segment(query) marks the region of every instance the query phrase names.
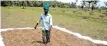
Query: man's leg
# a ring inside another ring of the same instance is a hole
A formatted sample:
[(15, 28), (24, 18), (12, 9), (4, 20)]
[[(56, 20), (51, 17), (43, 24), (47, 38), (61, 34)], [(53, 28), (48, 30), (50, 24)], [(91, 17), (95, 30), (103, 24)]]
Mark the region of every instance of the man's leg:
[(50, 42), (50, 30), (47, 30), (46, 32), (46, 36), (47, 42)]
[(44, 44), (46, 44), (47, 40), (46, 36), (46, 30), (44, 31), (43, 29), (42, 32), (42, 39)]

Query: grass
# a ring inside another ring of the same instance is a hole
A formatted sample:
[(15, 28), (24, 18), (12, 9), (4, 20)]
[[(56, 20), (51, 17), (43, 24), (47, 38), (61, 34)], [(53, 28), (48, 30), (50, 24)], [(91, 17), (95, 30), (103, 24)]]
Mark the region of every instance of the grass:
[[(93, 11), (88, 11), (80, 9), (70, 8), (50, 8), (49, 14), (50, 13), (53, 17), (53, 21), (54, 25), (58, 25), (62, 27), (64, 27), (75, 32), (78, 32), (82, 34), (82, 35), (86, 35), (90, 36), (95, 39), (107, 40), (107, 16), (106, 16), (103, 14), (101, 13), (103, 13), (107, 10), (103, 10), (101, 11), (95, 10), (92, 12)], [(1, 21), (2, 23), (1, 28), (8, 28), (15, 27), (13, 28), (20, 27), (34, 27), (41, 14), (43, 13), (43, 8), (37, 7), (26, 7), (26, 9), (21, 9), (21, 7), (11, 7), (9, 8), (5, 7), (1, 7), (1, 14), (2, 12), (1, 17)], [(99, 17), (102, 16), (103, 16), (103, 18)]]

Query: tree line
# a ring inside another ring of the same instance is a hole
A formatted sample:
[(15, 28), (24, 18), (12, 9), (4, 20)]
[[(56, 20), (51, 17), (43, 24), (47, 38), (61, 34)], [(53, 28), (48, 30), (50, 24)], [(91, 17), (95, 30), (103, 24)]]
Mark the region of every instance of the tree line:
[[(50, 7), (54, 7), (55, 9), (55, 7), (64, 8), (78, 8), (76, 7), (81, 8), (88, 8), (93, 10), (94, 9), (98, 7), (95, 7), (99, 1), (100, 0), (95, 0), (91, 1), (87, 0), (88, 1), (85, 0), (81, 1), (81, 6), (77, 6), (76, 4), (78, 1), (79, 0), (74, 1), (76, 2), (66, 3), (55, 1), (1, 1), (1, 6), (5, 6), (3, 7), (8, 6), (23, 6), (23, 8), (28, 7), (42, 7), (44, 2), (48, 2), (50, 6)], [(107, 3), (107, 2), (104, 2), (105, 6), (106, 4), (106, 7), (101, 7), (103, 8), (106, 8), (107, 6)]]
[[(44, 2), (45, 1), (1, 1), (1, 6), (5, 6), (3, 7), (8, 6), (24, 6), (27, 7), (25, 6), (32, 7), (42, 7), (42, 6)], [(50, 7), (56, 7), (67, 8), (72, 7), (70, 5), (72, 4), (68, 3), (65, 3), (54, 1), (46, 1), (49, 3)], [(74, 7), (74, 6), (73, 5), (73, 7)]]

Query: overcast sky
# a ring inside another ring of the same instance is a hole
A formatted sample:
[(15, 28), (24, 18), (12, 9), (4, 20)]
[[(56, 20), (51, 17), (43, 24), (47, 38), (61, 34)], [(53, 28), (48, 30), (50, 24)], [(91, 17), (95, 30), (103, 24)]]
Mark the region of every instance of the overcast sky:
[[(105, 6), (104, 2), (107, 2), (107, 0), (98, 0), (101, 1), (97, 3), (97, 6), (102, 7), (100, 6)], [(55, 0), (57, 1), (67, 3), (75, 2), (75, 0)], [(78, 0), (77, 5), (81, 5), (81, 1), (83, 0)], [(54, 0), (36, 0), (39, 1), (56, 1)], [(29, 0), (32, 1), (36, 1), (34, 0)], [(13, 1), (14, 1), (15, 0), (13, 0)]]
[[(97, 3), (97, 6), (101, 6), (99, 7), (104, 6), (105, 6), (104, 3), (105, 2), (107, 2), (107, 0), (98, 0), (101, 1)], [(66, 3), (75, 2), (75, 0), (56, 0), (58, 1)], [(80, 5), (82, 0), (78, 0), (77, 6), (78, 5)]]
[[(67, 2), (75, 2), (75, 0), (58, 0), (56, 1)], [(107, 1), (107, 0), (98, 0), (102, 2), (103, 2)], [(79, 2), (83, 0), (78, 0), (78, 2)]]

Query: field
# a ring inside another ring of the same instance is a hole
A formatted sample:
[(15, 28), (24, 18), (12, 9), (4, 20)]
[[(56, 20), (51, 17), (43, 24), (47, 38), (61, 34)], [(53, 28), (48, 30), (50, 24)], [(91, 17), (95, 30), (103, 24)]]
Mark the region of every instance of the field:
[[(82, 34), (83, 35), (89, 36), (95, 39), (106, 40), (107, 42), (107, 16), (104, 14), (106, 10), (100, 10), (102, 11), (98, 10), (90, 11), (80, 9), (70, 8), (50, 8), (49, 14), (50, 13), (53, 17), (53, 25), (57, 25), (61, 27), (64, 27), (68, 29), (74, 31), (72, 32), (77, 32)], [(1, 7), (1, 28), (10, 28), (25, 27), (33, 27), (37, 24), (36, 23), (40, 16), (43, 12), (43, 8), (37, 7), (26, 7), (26, 9), (22, 9), (22, 7), (8, 7), (10, 8), (6, 7)]]
[(3, 37), (3, 39), (5, 46), (81, 46), (79, 45), (84, 46), (104, 46), (99, 44), (94, 44), (91, 42), (86, 40), (80, 39), (74, 36), (61, 31), (54, 29), (52, 29), (51, 34), (51, 42), (47, 43), (46, 45), (42, 43), (42, 38), (41, 40), (42, 34), (40, 33), (43, 33), (39, 30), (41, 29), (35, 29), (37, 30), (33, 29), (24, 29), (26, 30), (22, 29), (24, 30), (20, 30), (16, 29), (18, 30), (12, 30), (4, 31), (1, 33)]

